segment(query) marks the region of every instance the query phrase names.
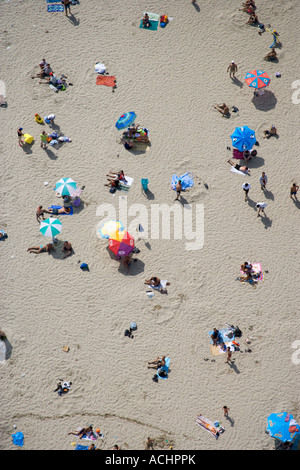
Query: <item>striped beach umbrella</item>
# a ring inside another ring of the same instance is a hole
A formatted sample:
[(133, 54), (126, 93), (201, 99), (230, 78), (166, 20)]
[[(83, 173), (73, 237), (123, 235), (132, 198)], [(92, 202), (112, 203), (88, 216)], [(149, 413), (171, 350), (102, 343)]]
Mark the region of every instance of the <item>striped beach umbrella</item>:
[(131, 125), (135, 120), (137, 116), (136, 115), (133, 111), (132, 112), (128, 112), (122, 115), (118, 120), (115, 125), (119, 131), (120, 130), (123, 129)]
[(118, 258), (126, 256), (131, 253), (134, 248), (134, 238), (126, 231), (117, 231), (109, 240), (109, 248), (117, 257)]
[(233, 147), (237, 148), (240, 152), (242, 152), (246, 150), (251, 150), (253, 146), (256, 142), (255, 132), (248, 127), (246, 126), (242, 126), (244, 127), (237, 127), (231, 136), (232, 143)]
[(59, 220), (55, 218), (50, 217), (44, 221), (43, 220), (40, 224), (40, 232), (45, 236), (54, 238), (57, 235), (61, 232), (62, 228), (62, 224)]
[(56, 184), (55, 190), (57, 192), (63, 196), (70, 196), (76, 189), (76, 182), (74, 181), (70, 178), (61, 178)]
[(260, 89), (268, 86), (271, 80), (267, 73), (263, 71), (258, 70), (254, 70), (252, 71), (247, 73), (245, 77), (245, 80), (249, 87), (255, 88), (256, 89)]
[(103, 224), (99, 231), (102, 238), (104, 238), (109, 239), (109, 238), (114, 236), (116, 232), (125, 230), (124, 229), (124, 228), (120, 221), (111, 220)]

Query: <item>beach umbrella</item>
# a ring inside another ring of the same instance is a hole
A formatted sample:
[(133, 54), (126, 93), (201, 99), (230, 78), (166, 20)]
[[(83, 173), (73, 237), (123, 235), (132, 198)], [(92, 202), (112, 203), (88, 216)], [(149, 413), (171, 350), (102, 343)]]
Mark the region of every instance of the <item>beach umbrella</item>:
[(263, 71), (258, 70), (254, 70), (252, 71), (247, 73), (245, 77), (245, 80), (249, 87), (255, 88), (256, 89), (260, 89), (268, 86), (271, 80), (267, 73)]
[(241, 153), (245, 150), (251, 150), (253, 146), (256, 142), (255, 132), (247, 126), (242, 126), (244, 127), (237, 127), (231, 136), (232, 142), (233, 147), (237, 148)]
[(293, 416), (285, 412), (280, 413), (271, 413), (267, 419), (268, 424), (267, 427), (267, 431), (271, 437), (275, 438), (283, 442), (292, 442), (296, 437), (300, 435), (300, 425), (294, 420)]
[(70, 178), (61, 178), (56, 184), (55, 190), (60, 194), (63, 196), (70, 196), (76, 189), (76, 182), (74, 181)]
[(123, 114), (120, 118), (119, 118), (115, 125), (116, 125), (117, 129), (120, 130), (125, 128), (131, 125), (135, 120), (137, 116), (136, 115), (133, 111)]
[(117, 258), (126, 256), (130, 254), (134, 248), (134, 238), (126, 231), (117, 231), (109, 240), (109, 248), (117, 257)]
[(62, 228), (62, 223), (57, 219), (51, 217), (40, 223), (40, 232), (45, 236), (54, 238), (57, 235), (61, 232)]
[(182, 189), (183, 191), (190, 187), (192, 187), (194, 184), (192, 173), (188, 172), (181, 176), (177, 176), (175, 173), (172, 177), (172, 187), (175, 191), (177, 182), (180, 180), (181, 182)]
[(125, 230), (124, 229), (124, 228), (120, 221), (111, 220), (103, 224), (99, 231), (102, 238), (107, 238), (107, 239), (114, 236), (116, 232)]

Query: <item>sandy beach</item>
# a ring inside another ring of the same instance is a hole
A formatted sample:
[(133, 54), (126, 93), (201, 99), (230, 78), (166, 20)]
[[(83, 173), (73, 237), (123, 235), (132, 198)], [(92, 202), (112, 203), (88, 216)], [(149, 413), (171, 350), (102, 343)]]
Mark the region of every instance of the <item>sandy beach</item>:
[[(104, 0), (82, 0), (71, 8), (72, 16), (47, 11), (46, 0), (0, 0), (1, 86), (4, 88), (7, 107), (0, 107), (1, 199), (0, 229), (4, 230), (9, 238), (1, 241), (1, 329), (7, 335), (8, 357), (0, 364), (1, 422), (0, 424), (0, 450), (73, 450), (76, 443), (84, 442), (67, 433), (91, 424), (105, 436), (96, 440), (95, 446), (107, 450), (117, 444), (122, 450), (144, 449), (148, 436), (155, 440), (155, 449), (274, 450), (274, 439), (265, 433), (268, 415), (286, 411), (300, 421), (299, 202), (290, 199), (292, 182), (300, 185), (299, 157), (300, 68), (298, 59), (300, 4), (298, 0), (256, 0), (256, 13), (261, 22), (280, 32), (280, 47), (276, 47), (278, 63), (265, 61), (273, 36), (267, 31), (259, 35), (257, 26), (246, 25), (249, 15), (239, 10), (241, 0), (198, 0), (194, 5), (189, 0), (110, 2)], [(184, 236), (176, 240), (172, 223), (169, 240), (150, 232), (153, 205), (178, 205), (183, 212), (183, 204), (175, 202), (176, 192), (171, 189), (172, 176), (192, 172), (194, 186), (181, 195), (194, 215), (197, 206), (204, 212), (204, 243), (201, 249), (187, 249), (188, 242)], [(34, 213), (40, 204), (45, 208), (62, 203), (53, 189), (60, 178), (71, 177), (82, 190), (80, 205), (71, 216), (57, 216), (63, 226), (53, 255), (27, 253), (27, 247), (39, 246), (51, 241), (42, 235)], [(133, 236), (140, 253), (133, 255), (130, 275), (108, 250), (108, 241), (99, 237), (105, 204), (115, 209), (117, 218)], [(255, 131), (257, 155), (247, 163), (251, 171), (251, 176), (232, 173), (227, 160), (232, 157), (231, 135), (236, 127), (247, 126)], [(119, 142), (122, 132), (114, 124), (124, 112), (135, 111), (138, 123), (149, 130), (151, 145), (129, 152)], [(212, 355), (208, 331), (226, 328), (226, 324), (239, 326), (243, 335), (237, 339), (241, 349), (233, 354), (234, 363), (225, 364), (226, 355)], [(41, 128), (50, 133), (50, 127), (34, 121), (36, 112), (42, 117), (55, 113), (57, 127), (73, 141), (44, 149), (40, 147)], [(39, 71), (39, 63), (45, 57), (55, 74), (68, 76), (66, 91), (54, 92), (31, 77)], [(105, 185), (107, 172), (121, 169), (134, 180), (129, 192), (118, 191), (113, 195)], [(257, 69), (267, 71), (271, 81), (264, 94), (256, 97), (244, 79), (247, 72)], [(240, 266), (246, 260), (262, 264), (263, 280), (253, 284), (239, 282)], [(165, 28), (150, 31), (138, 27), (144, 12), (148, 11), (171, 18)], [(164, 355), (171, 359), (168, 380), (152, 380), (156, 371), (148, 369), (148, 362)], [(213, 422), (219, 421), (226, 431), (217, 439), (195, 424), (200, 413)], [(95, 63), (104, 63), (110, 76), (116, 76), (116, 88), (96, 85)], [(170, 282), (167, 295), (154, 290), (154, 296), (149, 299), (145, 279), (157, 276)], [(141, 240), (136, 230), (139, 220), (134, 212), (141, 204), (149, 215), (149, 232)], [(34, 144), (18, 146), (17, 128), (33, 136)], [(54, 390), (59, 380), (73, 382), (67, 395), (59, 396)], [(74, 253), (65, 260), (60, 252), (65, 239), (72, 243)], [(278, 138), (263, 139), (263, 131), (274, 123), (278, 131)], [(230, 118), (223, 118), (213, 105), (226, 103), (230, 108)], [(24, 447), (13, 446), (11, 434), (24, 433)], [(231, 80), (226, 67), (234, 60), (238, 66), (236, 80)], [(266, 216), (257, 217), (256, 202), (267, 202)], [(141, 190), (141, 177), (149, 180), (149, 194), (145, 197)], [(118, 217), (120, 205), (128, 205), (128, 221)], [(123, 333), (135, 321), (137, 329), (132, 340)], [(261, 190), (259, 179), (264, 170), (268, 177), (267, 190)], [(250, 182), (249, 200), (244, 202), (243, 182)], [(230, 407), (228, 420), (223, 415), (223, 405)], [(89, 273), (79, 269), (81, 263), (88, 263)]]

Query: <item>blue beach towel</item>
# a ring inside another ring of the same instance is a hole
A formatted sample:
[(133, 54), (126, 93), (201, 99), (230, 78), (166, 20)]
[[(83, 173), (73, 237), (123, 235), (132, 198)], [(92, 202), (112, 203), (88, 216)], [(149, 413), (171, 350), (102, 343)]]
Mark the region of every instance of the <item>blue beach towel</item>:
[(24, 436), (22, 432), (17, 432), (17, 433), (12, 435), (13, 440), (13, 444), (18, 446), (22, 447), (24, 443)]
[(54, 3), (58, 4), (58, 0), (47, 0), (48, 5), (49, 4), (53, 4)]
[(79, 444), (77, 444), (74, 450), (88, 450), (88, 446), (84, 446)]
[[(168, 377), (169, 366), (170, 362), (170, 358), (168, 357), (166, 357), (165, 360), (165, 365), (158, 369), (157, 374), (158, 378), (163, 379), (167, 379)], [(167, 374), (164, 376), (160, 376), (159, 373), (160, 371), (163, 371)]]
[[(48, 209), (61, 209), (62, 207), (63, 206), (55, 205), (50, 206), (52, 207), (48, 207)], [(70, 213), (68, 214), (58, 214), (61, 215), (73, 215), (73, 208), (74, 207), (70, 206)]]
[(48, 3), (47, 7), (47, 11), (50, 12), (63, 12), (64, 10), (64, 6), (60, 4), (51, 4), (49, 5)]
[[(221, 342), (225, 343), (230, 342), (235, 340), (235, 336), (231, 329), (220, 329), (219, 332), (219, 338), (218, 336), (219, 341), (217, 342), (221, 343)], [(213, 332), (214, 331), (211, 331), (207, 333), (211, 336)], [(210, 344), (213, 344), (213, 340), (211, 338)], [(231, 335), (232, 333), (232, 337)]]
[(147, 28), (148, 27), (143, 27), (143, 21), (142, 19), (139, 27), (140, 28), (142, 29), (156, 31), (158, 28), (158, 23), (160, 22), (156, 21), (150, 20), (149, 21), (150, 26)]

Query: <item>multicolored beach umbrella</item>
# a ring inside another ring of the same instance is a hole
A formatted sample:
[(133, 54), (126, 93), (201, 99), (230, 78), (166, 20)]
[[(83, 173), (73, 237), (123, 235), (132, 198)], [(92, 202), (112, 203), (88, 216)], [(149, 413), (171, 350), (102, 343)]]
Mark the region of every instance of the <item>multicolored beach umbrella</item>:
[(285, 412), (280, 413), (272, 413), (267, 419), (268, 424), (267, 427), (267, 431), (271, 437), (275, 438), (283, 442), (292, 442), (296, 437), (300, 435), (300, 425), (294, 420), (293, 416)]
[(256, 142), (255, 132), (247, 126), (242, 126), (244, 127), (237, 127), (234, 132), (231, 136), (232, 142), (233, 147), (237, 148), (240, 152), (242, 152), (246, 150), (251, 150), (253, 146)]
[(124, 229), (124, 228), (120, 221), (111, 220), (103, 224), (99, 231), (102, 238), (104, 238), (109, 239), (109, 238), (114, 236), (116, 232), (125, 230)]
[(76, 182), (74, 181), (70, 178), (61, 178), (56, 184), (55, 190), (60, 194), (63, 196), (70, 196), (76, 189)]
[(120, 130), (125, 128), (131, 125), (135, 120), (137, 116), (134, 112), (128, 112), (124, 114), (123, 114), (118, 120), (115, 125), (116, 125), (117, 129)]
[(133, 251), (134, 247), (134, 238), (126, 231), (117, 231), (109, 240), (109, 248), (117, 257), (118, 258), (123, 257), (128, 255)]
[(62, 223), (57, 219), (51, 217), (40, 223), (40, 232), (45, 236), (50, 237), (54, 237), (60, 233), (62, 229)]
[(268, 86), (271, 80), (267, 73), (263, 71), (257, 70), (253, 70), (255, 71), (248, 72), (245, 77), (245, 80), (249, 87), (252, 87), (256, 89), (260, 89)]

